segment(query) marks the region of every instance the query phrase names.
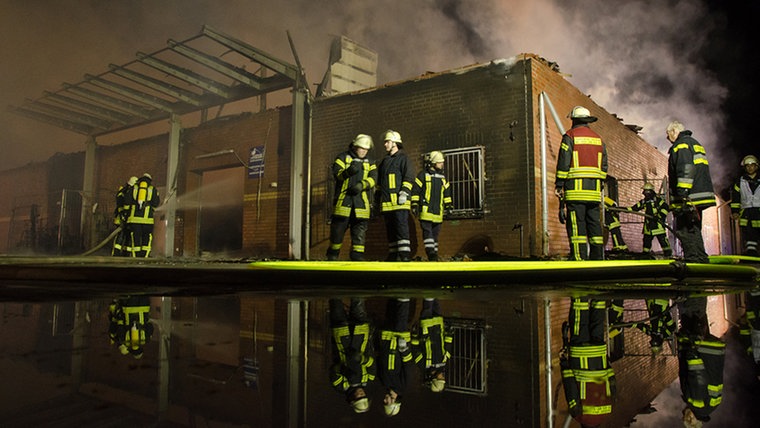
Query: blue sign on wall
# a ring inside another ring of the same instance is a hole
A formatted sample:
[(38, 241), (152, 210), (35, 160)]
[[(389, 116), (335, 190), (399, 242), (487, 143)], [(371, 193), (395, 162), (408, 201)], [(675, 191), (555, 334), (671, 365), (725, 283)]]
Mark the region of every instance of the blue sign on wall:
[(265, 151), (264, 146), (258, 146), (250, 149), (248, 161), (248, 178), (262, 178), (264, 171), (264, 157)]

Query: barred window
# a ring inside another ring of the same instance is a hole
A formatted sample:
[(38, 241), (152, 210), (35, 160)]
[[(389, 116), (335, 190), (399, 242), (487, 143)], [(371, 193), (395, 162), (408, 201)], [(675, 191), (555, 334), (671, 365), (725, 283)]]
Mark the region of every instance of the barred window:
[(446, 155), (446, 161), (444, 165), (444, 171), (452, 189), (453, 209), (446, 214), (446, 218), (481, 218), (483, 214), (484, 156), (484, 150), (482, 146), (441, 151)]
[(460, 393), (482, 395), (486, 395), (486, 354), (485, 323), (479, 320), (455, 319), (447, 318), (446, 323), (453, 337), (451, 357), (446, 369), (447, 391), (455, 391)]

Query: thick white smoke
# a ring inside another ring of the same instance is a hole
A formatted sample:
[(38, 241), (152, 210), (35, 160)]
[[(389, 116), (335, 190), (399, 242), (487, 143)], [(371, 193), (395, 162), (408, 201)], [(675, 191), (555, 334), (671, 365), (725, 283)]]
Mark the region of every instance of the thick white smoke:
[[(84, 73), (97, 74), (106, 70), (109, 63), (123, 64), (133, 60), (137, 51), (151, 52), (163, 48), (168, 37), (180, 40), (195, 35), (205, 23), (243, 40), (283, 60), (294, 62), (285, 31), (290, 31), (310, 83), (319, 82), (326, 67), (331, 36), (343, 34), (379, 52), (379, 84), (405, 79), (430, 71), (440, 71), (530, 51), (557, 63), (572, 83), (612, 113), (620, 115), (625, 122), (643, 126), (642, 137), (665, 152), (664, 128), (670, 119), (679, 118), (708, 149), (716, 181), (722, 182), (723, 169), (736, 173), (734, 154), (721, 145), (721, 104), (727, 92), (703, 66), (698, 55), (713, 24), (701, 0), (646, 1), (479, 0), (353, 1), (325, 0), (266, 1), (232, 0), (217, 2), (206, 0), (47, 3), (0, 0), (4, 13), (0, 15), (0, 51), (4, 54), (0, 72), (0, 104), (19, 106), (28, 98), (38, 98), (44, 90), (58, 90), (62, 82), (78, 82)], [(0, 170), (47, 158), (57, 151), (81, 150), (84, 137), (12, 114), (0, 108), (0, 142), (6, 154), (0, 161)], [(730, 167), (722, 167), (723, 158), (731, 159)]]

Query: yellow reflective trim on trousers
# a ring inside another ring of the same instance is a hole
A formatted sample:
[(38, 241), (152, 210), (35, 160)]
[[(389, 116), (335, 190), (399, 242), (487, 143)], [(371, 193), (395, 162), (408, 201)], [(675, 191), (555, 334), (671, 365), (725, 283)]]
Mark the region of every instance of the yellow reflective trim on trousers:
[(585, 405), (581, 408), (583, 408), (583, 415), (601, 415), (608, 414), (612, 412), (612, 405), (598, 406), (593, 406)]

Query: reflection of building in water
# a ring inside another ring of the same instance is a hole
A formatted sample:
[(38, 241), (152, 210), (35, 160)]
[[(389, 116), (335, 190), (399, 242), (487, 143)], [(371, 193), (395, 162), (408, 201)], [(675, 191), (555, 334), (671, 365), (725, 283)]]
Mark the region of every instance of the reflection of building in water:
[[(334, 421), (360, 421), (366, 427), (385, 426), (381, 384), (370, 388), (371, 408), (367, 414), (355, 415), (345, 401), (335, 394), (326, 374), (331, 364), (328, 298), (314, 297), (306, 304), (296, 302), (293, 315), (293, 303), (282, 299), (235, 296), (222, 297), (151, 299), (151, 317), (158, 327), (141, 360), (124, 358), (109, 344), (107, 330), (109, 300), (58, 304), (3, 304), (0, 308), (4, 328), (0, 332), (3, 365), (22, 364), (37, 372), (21, 387), (11, 380), (4, 387), (19, 387), (18, 402), (2, 402), (0, 416), (13, 414), (22, 425), (35, 411), (20, 415), (16, 412), (25, 396), (28, 389), (37, 391), (35, 399), (50, 407), (52, 397), (70, 396), (93, 404), (81, 413), (94, 417), (105, 402), (137, 421), (155, 420), (161, 410), (165, 420), (186, 425), (213, 422), (254, 426), (284, 426), (295, 417), (309, 421), (308, 426), (334, 426)], [(454, 337), (444, 393), (435, 394), (425, 387), (420, 374), (408, 384), (397, 423), (419, 426), (492, 426), (494, 422), (527, 426), (546, 426), (549, 408), (555, 406), (554, 426), (561, 426), (567, 413), (560, 389), (559, 352), (561, 346), (560, 323), (568, 318), (569, 298), (552, 298), (549, 316), (551, 327), (545, 329), (544, 300), (504, 294), (484, 297), (440, 296), (441, 311)], [(609, 344), (618, 392), (610, 426), (624, 426), (677, 376), (677, 359), (668, 346), (654, 358), (649, 348), (649, 337), (637, 329), (626, 329)], [(724, 304), (721, 296), (711, 297), (711, 330), (719, 337), (729, 326), (727, 319), (737, 319), (739, 309), (733, 295)], [(625, 300), (624, 322), (646, 318), (644, 299)], [(386, 298), (367, 298), (366, 308), (374, 322), (383, 320)], [(295, 347), (306, 372), (293, 374), (287, 348)], [(551, 378), (545, 370), (545, 332), (551, 332)], [(410, 324), (418, 317), (422, 299), (412, 299)], [(258, 381), (253, 385), (245, 382), (254, 365)], [(292, 377), (301, 380), (294, 393), (288, 383)], [(295, 323), (301, 325), (295, 338), (288, 333)], [(172, 317), (169, 323), (162, 321), (162, 309)], [(158, 344), (165, 340), (166, 355)], [(547, 380), (553, 397), (547, 398)], [(712, 417), (719, 421), (721, 407)]]

